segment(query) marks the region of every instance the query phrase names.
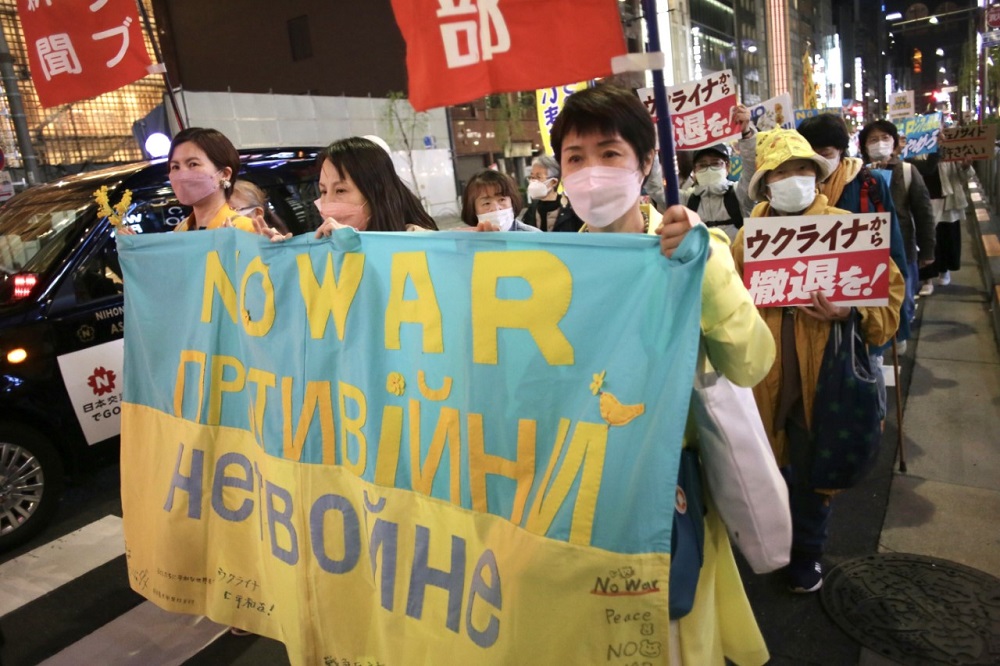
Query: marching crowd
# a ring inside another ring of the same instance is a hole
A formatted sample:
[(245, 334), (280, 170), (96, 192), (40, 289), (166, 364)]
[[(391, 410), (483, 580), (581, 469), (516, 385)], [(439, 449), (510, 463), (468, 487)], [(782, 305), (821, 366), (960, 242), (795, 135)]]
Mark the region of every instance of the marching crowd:
[[(936, 156), (904, 162), (899, 157), (905, 142), (892, 123), (879, 119), (866, 125), (859, 134), (860, 158), (848, 155), (850, 132), (840, 116), (820, 115), (804, 120), (797, 130), (779, 129), (758, 133), (745, 106), (733, 108), (731, 122), (742, 132), (735, 148), (743, 162), (737, 183), (729, 177), (733, 149), (721, 143), (690, 154), (691, 171), (682, 185), (682, 206), (658, 203), (656, 136), (648, 111), (633, 92), (604, 84), (570, 95), (550, 131), (554, 156), (539, 156), (532, 161), (525, 206), (517, 183), (508, 175), (488, 169), (469, 179), (461, 198), (461, 219), (472, 231), (645, 233), (658, 235), (662, 254), (669, 259), (690, 231), (700, 224), (709, 227), (711, 250), (703, 279), (701, 333), (710, 366), (737, 385), (751, 389), (774, 459), (786, 483), (793, 535), (786, 571), (790, 592), (815, 593), (823, 583), (822, 561), (834, 491), (817, 483), (813, 473), (822, 386), (831, 367), (823, 361), (832, 332), (847, 324), (863, 341), (879, 378), (882, 352), (895, 341), (904, 345), (918, 298), (931, 295), (935, 284), (947, 284), (960, 261), (960, 222), (966, 203), (963, 187), (969, 164), (939, 163)], [(849, 308), (830, 301), (822, 291), (811, 292), (811, 304), (792, 307), (758, 307), (743, 283), (745, 219), (840, 214), (882, 212), (891, 219), (888, 304)], [(671, 649), (684, 664), (764, 664), (769, 656), (743, 587), (725, 525), (710, 507), (704, 516), (703, 557), (691, 601), (675, 619)], [(346, 225), (361, 231), (432, 231), (438, 227), (396, 173), (388, 150), (369, 138), (353, 137), (332, 142), (319, 156), (319, 198), (314, 202), (323, 218), (317, 237)], [(234, 227), (282, 240), (290, 236), (271, 212), (261, 191), (238, 178), (239, 156), (227, 138), (213, 129), (183, 129), (173, 140), (168, 158), (170, 180), (178, 200), (193, 210), (177, 231)], [(858, 422), (850, 437), (879, 439), (880, 433)], [(684, 447), (697, 450), (697, 428), (688, 428)], [(884, 419), (885, 387), (881, 386), (877, 409)]]

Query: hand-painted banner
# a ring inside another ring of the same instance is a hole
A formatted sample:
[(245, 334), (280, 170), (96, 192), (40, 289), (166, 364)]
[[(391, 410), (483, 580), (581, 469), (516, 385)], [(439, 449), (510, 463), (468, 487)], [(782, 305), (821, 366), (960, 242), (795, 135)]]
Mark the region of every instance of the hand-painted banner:
[(798, 109), (794, 110), (794, 122), (796, 129), (805, 119), (824, 114), (843, 116), (843, 112), (841, 108), (837, 107), (825, 107), (827, 108), (805, 109)]
[(567, 98), (572, 94), (588, 87), (587, 81), (563, 86), (556, 86), (536, 91), (536, 102), (540, 133), (543, 144), (543, 154), (551, 156), (553, 152), (551, 145), (551, 129)]
[(967, 126), (944, 128), (940, 131), (938, 144), (941, 162), (988, 159), (993, 157), (996, 152), (996, 124), (980, 126)]
[(284, 641), (293, 664), (352, 663), (616, 663), (619, 658), (663, 659), (669, 643), (667, 585), (677, 469), (698, 343), (701, 281), (708, 242), (704, 228), (691, 231), (673, 260), (661, 256), (656, 238), (641, 235), (409, 234), (337, 232), (328, 240), (300, 237), (277, 245), (235, 230), (118, 238), (125, 285), (125, 399), (122, 440), (122, 497), (131, 584), (136, 591), (166, 609), (199, 614)]
[(698, 81), (667, 87), (667, 103), (674, 134), (676, 150), (693, 150), (706, 146), (721, 143), (740, 136), (740, 129), (730, 124), (730, 114), (737, 103), (736, 86), (730, 69), (710, 75)]
[(750, 107), (751, 120), (758, 131), (762, 132), (779, 128), (790, 129), (794, 128), (794, 120), (792, 116), (792, 102), (790, 93), (785, 93)]
[(41, 106), (48, 107), (74, 102), (118, 89), (147, 75), (150, 59), (146, 49), (136, 3), (132, 0), (103, 0), (99, 2), (53, 2), (36, 0), (17, 0), (17, 9), (25, 37), (32, 78)]
[(832, 303), (840, 305), (887, 305), (889, 289), (889, 220), (881, 213), (835, 215), (747, 218), (744, 222), (744, 282), (758, 307), (773, 307), (811, 304), (811, 292), (822, 291)]
[[(393, 12), (405, 42), (410, 102), (417, 111), (466, 102), (488, 94), (545, 88), (611, 75), (611, 58), (627, 53), (616, 1), (606, 0), (453, 0), (392, 0)], [(557, 29), (571, 23), (573, 30)]]
[(905, 159), (916, 156), (938, 152), (938, 137), (941, 127), (941, 111), (929, 114), (919, 115), (907, 118), (893, 120), (900, 135), (906, 137), (906, 147), (901, 153), (901, 158)]

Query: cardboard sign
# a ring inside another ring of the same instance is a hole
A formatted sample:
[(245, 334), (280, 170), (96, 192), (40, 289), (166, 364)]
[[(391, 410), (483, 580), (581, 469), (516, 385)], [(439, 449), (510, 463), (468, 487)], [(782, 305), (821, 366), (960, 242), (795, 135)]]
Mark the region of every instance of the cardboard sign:
[(50, 107), (96, 96), (119, 88), (146, 76), (151, 63), (146, 48), (136, 3), (132, 0), (104, 0), (97, 2), (53, 2), (36, 0), (17, 0), (17, 10), (23, 29), (33, 81), (42, 107)]
[(772, 98), (753, 106), (749, 107), (751, 117), (751, 121), (759, 132), (768, 131), (779, 128), (786, 129), (792, 129), (794, 125), (792, 102), (790, 93), (784, 93), (776, 97)]
[(889, 219), (886, 213), (846, 214), (841, 215), (753, 217), (744, 220), (744, 283), (759, 307), (774, 307), (811, 304), (811, 292), (821, 291), (835, 304), (847, 306), (882, 306), (888, 304), (889, 286)]
[(909, 117), (914, 115), (914, 91), (904, 91), (893, 93), (889, 96), (889, 119), (893, 120), (897, 118), (902, 118)]
[(996, 152), (996, 143), (997, 127), (993, 124), (981, 126), (968, 126), (945, 128), (941, 129), (938, 141), (938, 145), (941, 161), (953, 161), (976, 160), (992, 158)]
[(675, 146), (676, 150), (692, 150), (724, 142), (740, 136), (739, 128), (730, 124), (730, 113), (737, 104), (736, 83), (729, 69), (708, 76), (698, 81), (667, 88), (667, 102), (674, 133)]

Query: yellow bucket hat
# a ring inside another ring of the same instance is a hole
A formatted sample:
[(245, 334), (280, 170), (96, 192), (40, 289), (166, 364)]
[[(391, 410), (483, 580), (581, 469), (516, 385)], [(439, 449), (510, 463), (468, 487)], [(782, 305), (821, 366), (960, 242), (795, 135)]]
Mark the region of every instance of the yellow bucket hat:
[(809, 159), (816, 164), (818, 172), (817, 183), (822, 182), (830, 175), (830, 167), (828, 162), (817, 154), (805, 138), (794, 129), (776, 129), (758, 133), (756, 147), (756, 170), (749, 183), (748, 194), (754, 201), (763, 199), (762, 188), (764, 179), (768, 173), (787, 161), (795, 159)]

